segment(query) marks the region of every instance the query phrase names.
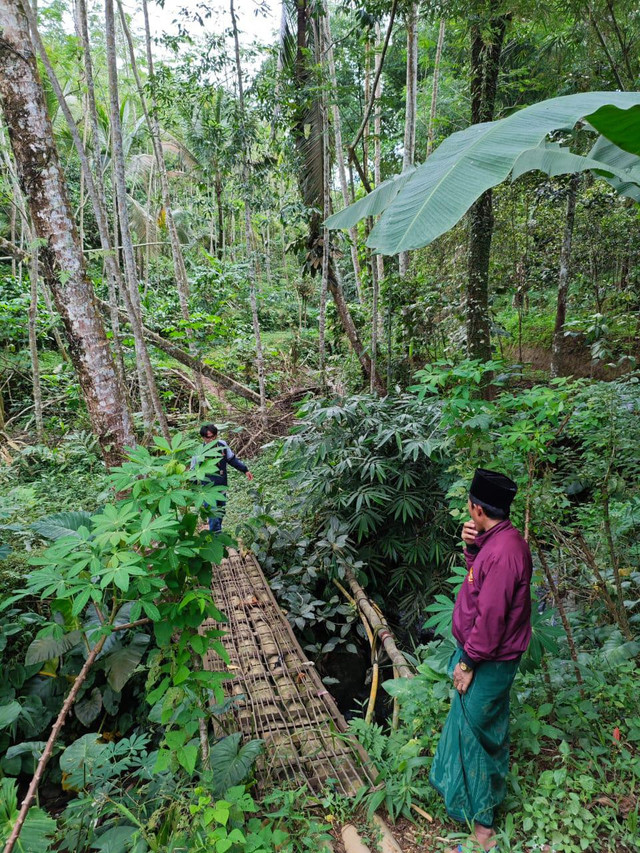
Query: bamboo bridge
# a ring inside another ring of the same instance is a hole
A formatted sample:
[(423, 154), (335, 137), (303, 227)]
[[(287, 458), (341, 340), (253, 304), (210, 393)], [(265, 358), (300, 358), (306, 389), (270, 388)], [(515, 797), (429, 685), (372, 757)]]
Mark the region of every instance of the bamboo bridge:
[[(231, 550), (220, 565), (213, 567), (212, 588), (216, 605), (229, 619), (224, 625), (208, 620), (201, 628), (222, 628), (227, 632), (222, 640), (230, 659), (228, 667), (216, 652), (208, 652), (203, 662), (205, 669), (213, 671), (230, 671), (233, 677), (224, 682), (225, 695), (231, 702), (226, 716), (232, 730), (240, 730), (245, 736), (264, 740), (265, 749), (257, 767), (257, 781), (262, 788), (271, 783), (300, 787), (305, 784), (318, 795), (330, 780), (336, 791), (350, 798), (364, 785), (373, 786), (376, 774), (372, 761), (355, 738), (347, 734), (347, 723), (312, 663), (306, 657), (286, 617), (280, 609), (255, 556)], [(375, 818), (383, 834), (383, 847), (387, 853), (401, 853), (401, 849), (382, 820)], [(392, 641), (389, 647), (396, 670), (408, 675), (409, 669)], [(387, 647), (391, 634), (382, 620), (377, 627), (381, 645)], [(351, 847), (345, 835), (356, 831), (351, 826), (342, 831), (346, 849)], [(361, 590), (352, 600), (366, 599), (365, 593)], [(226, 728), (224, 716), (220, 724)]]

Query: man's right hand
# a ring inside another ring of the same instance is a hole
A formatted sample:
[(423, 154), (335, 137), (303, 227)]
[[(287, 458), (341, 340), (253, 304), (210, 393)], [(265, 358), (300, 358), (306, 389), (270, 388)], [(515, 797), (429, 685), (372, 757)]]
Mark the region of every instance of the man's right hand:
[(477, 530), (474, 521), (470, 520), (463, 524), (462, 533), (462, 539), (466, 546), (471, 546), (475, 544), (475, 540), (477, 535)]

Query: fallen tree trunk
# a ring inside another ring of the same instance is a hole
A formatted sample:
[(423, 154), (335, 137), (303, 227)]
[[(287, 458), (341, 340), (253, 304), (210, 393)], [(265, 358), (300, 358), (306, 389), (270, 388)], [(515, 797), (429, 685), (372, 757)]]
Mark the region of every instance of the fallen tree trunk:
[[(162, 336), (142, 325), (143, 335), (149, 342), (169, 355), (182, 364), (200, 373), (225, 389), (231, 391), (255, 404), (260, 405), (260, 397), (258, 393), (245, 386), (214, 368), (204, 363)], [(118, 314), (123, 322), (128, 322), (128, 316), (124, 310), (118, 308)], [(108, 303), (98, 300), (101, 307), (106, 311), (110, 310)]]

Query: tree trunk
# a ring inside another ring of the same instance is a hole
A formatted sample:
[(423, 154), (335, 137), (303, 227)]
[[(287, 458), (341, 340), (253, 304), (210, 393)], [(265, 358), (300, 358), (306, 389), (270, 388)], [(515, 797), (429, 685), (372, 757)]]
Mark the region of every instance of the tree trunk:
[[(84, 0), (78, 0), (78, 20), (83, 50), (88, 102), (94, 142), (94, 161), (96, 177), (95, 181), (85, 150), (72, 115), (38, 32), (36, 19), (27, 3), (25, 8), (35, 43), (55, 94), (68, 126), (78, 155), (98, 226), (102, 248), (105, 253), (105, 264), (108, 274), (107, 278), (110, 295), (114, 291), (116, 282), (121, 283), (116, 261), (111, 250), (106, 213), (106, 203), (103, 179), (103, 172), (100, 161), (97, 111), (96, 107)], [(124, 389), (124, 367), (119, 335), (114, 332), (114, 347), (116, 351), (116, 367), (120, 383)]]
[(265, 372), (258, 310), (256, 288), (256, 263), (255, 252), (252, 247), (251, 203), (249, 182), (250, 176), (247, 146), (248, 142), (246, 130), (244, 94), (238, 32), (234, 4), (234, 0), (230, 0), (230, 11), (234, 40), (235, 58), (238, 88), (241, 132), (243, 145), (242, 168), (242, 177), (244, 201), (244, 212), (246, 248), (250, 262), (250, 302), (256, 349), (256, 361), (260, 401), (260, 408), (264, 418), (266, 415)]
[[(323, 225), (322, 236), (322, 266), (319, 319), (319, 362), (322, 386), (326, 387), (325, 335), (326, 325), (326, 309), (330, 264), (330, 231)], [(327, 87), (323, 86), (321, 97), (322, 131), (323, 189), (323, 221), (327, 220), (331, 211), (330, 187), (331, 183), (331, 156), (329, 134), (328, 107)], [(325, 39), (326, 30), (315, 22), (316, 63), (320, 66), (328, 46)]]
[[(341, 117), (338, 103), (337, 80), (330, 23), (330, 15), (328, 5), (325, 0), (324, 5), (324, 27), (325, 57), (331, 90), (332, 113), (335, 149), (335, 154), (338, 170), (341, 191), (344, 207), (348, 206), (350, 202), (348, 190), (342, 133)], [(359, 302), (363, 304), (362, 287), (362, 279), (357, 247), (358, 240), (356, 227), (352, 226), (349, 230), (350, 250), (354, 276), (355, 287)]]
[[(110, 320), (116, 368), (121, 384), (126, 391), (124, 362), (117, 309), (117, 289), (122, 289), (122, 282), (119, 269), (111, 248), (108, 224), (106, 197), (104, 185), (104, 170), (101, 157), (101, 149), (92, 62), (91, 58), (86, 6), (85, 0), (76, 0), (76, 19), (79, 38), (82, 48), (84, 73), (87, 92), (87, 109), (91, 132), (93, 157), (93, 181), (95, 189), (93, 194), (89, 191), (98, 225), (102, 248), (105, 252), (104, 264), (111, 307)], [(117, 246), (117, 232), (113, 244)], [(83, 174), (87, 180), (83, 163)]]
[(431, 101), (427, 137), (427, 147), (426, 156), (430, 156), (433, 146), (435, 131), (435, 122), (437, 111), (438, 90), (440, 67), (445, 35), (445, 20), (443, 17), (440, 21), (438, 38), (434, 63)]
[(224, 251), (225, 239), (223, 199), (222, 176), (219, 167), (215, 167), (214, 186), (216, 199), (217, 217), (218, 222), (217, 227), (217, 240), (216, 244), (217, 250), (216, 254), (219, 259), (223, 259)]
[[(301, 160), (298, 179), (303, 200), (308, 209), (312, 210), (309, 221), (309, 232), (307, 243), (310, 257), (316, 262), (321, 256), (321, 216), (318, 212), (323, 203), (323, 190), (318, 181), (314, 181), (314, 175), (318, 173), (318, 168), (322, 154), (322, 145), (308, 145), (308, 136), (315, 143), (321, 140), (321, 129), (318, 125), (317, 92), (314, 84), (314, 93), (316, 109), (309, 109), (306, 98), (298, 108), (293, 129), (294, 138)], [(330, 257), (329, 262), (328, 290), (335, 302), (343, 329), (362, 367), (364, 375), (369, 383), (372, 371), (371, 360), (363, 347)], [(297, 52), (295, 66), (295, 83), (301, 93), (308, 91), (310, 83), (310, 73), (307, 67), (307, 22), (308, 0), (299, 0), (298, 9)], [(384, 387), (378, 376), (375, 376), (375, 386), (380, 389)], [(312, 127), (311, 135), (308, 133), (309, 123)]]
[[(407, 41), (406, 80), (406, 98), (404, 140), (403, 171), (413, 166), (415, 162), (415, 147), (417, 100), (418, 43), (418, 23), (419, 3), (411, 3), (406, 18)], [(409, 251), (399, 253), (399, 273), (401, 277), (406, 276), (409, 265)]]
[[(127, 204), (125, 169), (118, 89), (118, 81), (115, 39), (115, 24), (113, 0), (105, 0), (105, 33), (107, 66), (109, 85), (110, 118), (112, 145), (112, 152), (116, 182), (115, 190), (117, 196), (118, 218), (123, 251), (126, 285), (134, 315), (140, 322), (141, 315), (140, 298)], [(139, 337), (138, 324), (132, 326), (136, 340), (136, 356), (140, 361), (143, 374), (155, 414), (162, 433), (166, 440), (170, 440), (168, 425), (163, 409), (148, 352), (143, 338)]]
[[(489, 287), (489, 264), (494, 221), (491, 190), (487, 190), (471, 207), (469, 215), (469, 252), (467, 306), (467, 349), (469, 357), (486, 361), (491, 358), (490, 324), (488, 291)], [(501, 53), (508, 17), (491, 17), (486, 28), (477, 20), (471, 27), (471, 118), (473, 123), (493, 121)], [(497, 0), (491, 0), (492, 15), (497, 8)]]
[[(166, 226), (169, 236), (181, 313), (186, 324), (190, 324), (189, 297), (189, 284), (181, 246), (173, 217), (172, 202), (157, 116), (157, 107), (152, 90), (150, 111), (147, 106), (144, 89), (138, 71), (133, 42), (122, 6), (121, 0), (117, 0), (123, 29), (129, 48), (130, 62), (142, 108), (152, 141), (156, 166), (160, 181)], [(154, 71), (147, 0), (143, 0), (142, 4), (145, 27), (145, 39), (148, 74), (153, 84)], [(208, 408), (201, 376), (195, 373), (194, 378), (198, 395), (200, 415), (204, 415)], [(197, 350), (193, 341), (193, 330), (187, 326), (187, 334), (191, 355), (197, 357)]]
[(567, 199), (567, 210), (560, 259), (558, 282), (557, 304), (553, 338), (550, 372), (551, 378), (555, 378), (564, 374), (563, 358), (565, 337), (564, 332), (569, 284), (569, 275), (577, 196), (579, 181), (579, 175), (575, 174), (570, 177)]
[(70, 352), (86, 402), (93, 429), (101, 445), (106, 462), (111, 465), (121, 460), (125, 446), (135, 444), (133, 427), (118, 379), (92, 286), (86, 275), (82, 250), (66, 193), (65, 183), (55, 147), (52, 128), (29, 34), (28, 22), (22, 7), (12, 0), (0, 0), (0, 96), (22, 189), (28, 200), (35, 232), (44, 244), (39, 251), (43, 275), (52, 292), (70, 344)]
[[(381, 125), (382, 121), (381, 108), (382, 85), (380, 72), (382, 40), (380, 24), (377, 22), (375, 30), (375, 78), (377, 82), (374, 94), (374, 181), (376, 188), (381, 182)], [(375, 392), (375, 385), (373, 378), (377, 372), (378, 339), (380, 335), (379, 302), (380, 284), (384, 277), (384, 259), (382, 255), (376, 253), (372, 259), (374, 264), (372, 279), (371, 335), (371, 355), (372, 367), (370, 385), (370, 393)]]
[(30, 305), (28, 318), (30, 355), (31, 359), (34, 412), (37, 441), (42, 444), (44, 440), (44, 429), (43, 422), (39, 359), (37, 345), (37, 312), (38, 290), (38, 255), (37, 248), (33, 247), (30, 265)]

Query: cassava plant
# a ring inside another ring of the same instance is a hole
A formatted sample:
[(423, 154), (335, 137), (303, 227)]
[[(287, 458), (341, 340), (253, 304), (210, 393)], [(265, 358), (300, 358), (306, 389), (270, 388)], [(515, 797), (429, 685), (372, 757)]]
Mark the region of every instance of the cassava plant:
[(333, 402), (315, 400), (307, 402), (299, 412), (300, 423), (283, 447), (286, 463), (296, 478), (300, 491), (303, 515), (314, 517), (319, 545), (324, 541), (337, 557), (350, 547), (353, 561), (365, 564), (368, 583), (399, 593), (406, 615), (413, 615), (431, 589), (439, 584), (454, 545), (453, 527), (444, 498), (450, 480), (445, 470), (439, 408), (408, 395), (380, 399), (372, 395), (360, 395)]
[[(118, 693), (143, 662), (148, 670), (144, 694), (153, 718), (164, 727), (154, 771), (182, 769), (191, 777), (199, 761), (206, 768), (209, 757), (210, 698), (222, 703), (221, 684), (227, 674), (203, 671), (200, 660), (210, 650), (228, 659), (220, 640), (223, 630), (199, 631), (204, 619), (226, 620), (213, 601), (211, 590), (211, 563), (219, 563), (231, 539), (222, 534), (213, 537), (198, 524), (220, 496), (220, 487), (201, 483), (207, 473), (215, 471), (219, 449), (200, 450), (195, 442), (176, 435), (171, 443), (156, 437), (153, 451), (140, 447), (130, 451), (127, 460), (110, 475), (111, 486), (120, 497), (92, 516), (77, 514), (78, 527), (57, 538), (42, 554), (34, 558), (24, 588), (3, 602), (5, 609), (28, 597), (39, 599), (50, 616), (27, 650), (28, 664), (38, 664), (54, 676), (68, 652), (77, 651), (66, 677), (73, 682), (43, 749), (20, 812), (13, 821), (6, 851), (12, 850), (70, 709), (75, 705), (77, 718), (90, 721), (114, 699), (105, 690)], [(106, 670), (106, 686), (90, 677), (95, 666)], [(22, 711), (19, 695), (13, 698), (17, 717)]]

